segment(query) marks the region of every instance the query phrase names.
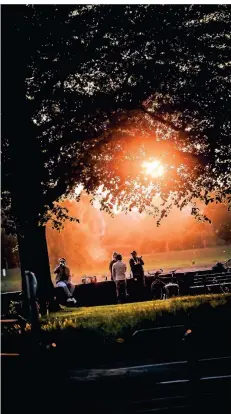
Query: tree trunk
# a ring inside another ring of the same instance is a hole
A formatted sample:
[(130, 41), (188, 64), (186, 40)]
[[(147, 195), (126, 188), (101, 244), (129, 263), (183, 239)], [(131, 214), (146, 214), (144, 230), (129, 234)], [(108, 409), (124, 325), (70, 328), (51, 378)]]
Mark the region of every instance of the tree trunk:
[(22, 273), (29, 270), (35, 273), (38, 283), (38, 297), (41, 309), (41, 313), (45, 313), (47, 308), (46, 303), (51, 303), (53, 300), (53, 292), (54, 288), (51, 279), (49, 261), (46, 238), (45, 231), (45, 226), (39, 226), (34, 224), (26, 227), (21, 228), (18, 232), (18, 237), (19, 251), (21, 263), (21, 271)]
[(11, 213), (15, 219), (18, 239), (21, 271), (30, 270), (35, 273), (38, 283), (38, 295), (40, 303), (45, 313), (45, 302), (52, 300), (53, 296), (53, 286), (51, 281), (49, 261), (44, 227), (38, 225), (46, 211), (48, 203), (44, 189), (47, 177), (41, 143), (38, 137), (37, 127), (33, 121), (34, 110), (39, 108), (27, 97), (28, 92), (25, 80), (30, 77), (32, 72), (30, 67), (31, 61), (30, 51), (32, 46), (28, 33), (28, 24), (30, 27), (30, 10), (25, 6), (18, 6), (14, 7), (6, 6), (3, 11), (3, 25), (2, 54), (4, 62), (2, 70), (2, 99), (4, 103), (2, 113), (2, 134), (8, 141), (8, 154), (10, 162), (9, 173), (9, 181), (7, 189), (11, 197)]

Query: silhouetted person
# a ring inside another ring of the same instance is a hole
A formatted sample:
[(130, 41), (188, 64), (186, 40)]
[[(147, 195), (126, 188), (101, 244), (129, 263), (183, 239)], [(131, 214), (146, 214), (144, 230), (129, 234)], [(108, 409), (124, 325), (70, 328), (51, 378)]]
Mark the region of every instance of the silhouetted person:
[(75, 285), (71, 283), (71, 278), (70, 269), (66, 266), (66, 262), (65, 258), (61, 258), (60, 260), (59, 258), (59, 264), (54, 270), (55, 275), (56, 273), (56, 287), (62, 287), (67, 297), (67, 302), (71, 302), (75, 304), (76, 300), (74, 299), (73, 294), (75, 289)]
[(140, 257), (137, 256), (137, 252), (136, 251), (132, 251), (134, 252), (131, 252), (132, 257), (130, 260), (130, 266), (132, 274), (134, 279), (136, 279), (140, 281), (144, 284), (144, 272), (143, 267), (144, 263), (142, 259), (142, 256)]
[(170, 298), (172, 297), (179, 296), (179, 283), (178, 285), (176, 277), (172, 275), (172, 279), (170, 283), (165, 284), (164, 291), (165, 289), (166, 298)]
[(117, 252), (113, 252), (112, 259), (110, 263), (109, 268), (111, 276), (111, 280), (113, 281), (112, 270), (113, 265), (116, 261), (116, 258), (118, 254)]
[(129, 262), (130, 264), (131, 271), (134, 279), (136, 283), (137, 288), (139, 292), (139, 298), (142, 298), (145, 285), (144, 268), (143, 270), (144, 262), (142, 259), (142, 256), (140, 257), (137, 256), (137, 252), (136, 251), (132, 251), (131, 253), (132, 257)]
[(112, 266), (112, 275), (114, 282), (115, 280), (116, 287), (116, 291), (118, 302), (120, 302), (122, 297), (127, 295), (126, 284), (126, 271), (127, 267), (125, 263), (122, 262), (122, 256), (118, 253), (116, 257), (116, 261)]
[(160, 271), (156, 271), (154, 278), (154, 280), (151, 285), (151, 291), (153, 300), (154, 299), (162, 299), (163, 297), (163, 295), (165, 284), (159, 277), (162, 272), (163, 272), (161, 268)]

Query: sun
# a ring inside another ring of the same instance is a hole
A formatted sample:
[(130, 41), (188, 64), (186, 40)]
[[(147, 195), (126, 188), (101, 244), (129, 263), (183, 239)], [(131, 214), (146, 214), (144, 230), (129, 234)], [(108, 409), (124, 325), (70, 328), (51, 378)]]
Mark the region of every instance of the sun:
[(148, 175), (154, 178), (160, 177), (163, 176), (164, 172), (164, 168), (160, 161), (156, 160), (155, 161), (149, 162), (143, 162), (142, 166), (144, 170), (145, 171), (143, 171), (145, 175)]

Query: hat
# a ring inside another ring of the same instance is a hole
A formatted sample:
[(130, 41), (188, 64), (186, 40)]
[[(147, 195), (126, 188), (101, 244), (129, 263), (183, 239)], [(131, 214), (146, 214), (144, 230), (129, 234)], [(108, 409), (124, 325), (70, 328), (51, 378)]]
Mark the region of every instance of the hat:
[(136, 254), (138, 253), (135, 251), (133, 251), (129, 254), (133, 254), (131, 255)]

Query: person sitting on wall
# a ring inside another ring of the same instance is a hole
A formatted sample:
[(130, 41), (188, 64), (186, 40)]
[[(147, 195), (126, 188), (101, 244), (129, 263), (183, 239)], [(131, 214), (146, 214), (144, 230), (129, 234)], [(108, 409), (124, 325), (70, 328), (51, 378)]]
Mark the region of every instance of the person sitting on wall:
[(118, 253), (116, 257), (116, 262), (113, 264), (112, 269), (112, 277), (115, 282), (116, 286), (116, 291), (118, 302), (118, 303), (122, 303), (121, 302), (122, 297), (127, 296), (126, 281), (126, 272), (127, 268), (126, 264), (122, 262), (122, 256)]
[(111, 280), (113, 281), (112, 269), (114, 262), (115, 264), (117, 260), (116, 259), (116, 258), (118, 254), (118, 253), (114, 251), (112, 257), (112, 259), (109, 265), (109, 268), (111, 276)]
[(60, 258), (59, 260), (59, 264), (54, 270), (55, 275), (56, 273), (56, 287), (62, 287), (67, 297), (67, 302), (76, 304), (76, 301), (73, 295), (75, 289), (75, 285), (71, 283), (71, 278), (70, 269), (67, 267), (65, 258)]

